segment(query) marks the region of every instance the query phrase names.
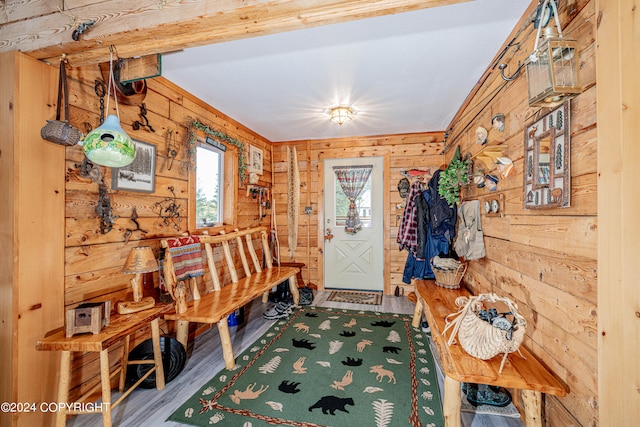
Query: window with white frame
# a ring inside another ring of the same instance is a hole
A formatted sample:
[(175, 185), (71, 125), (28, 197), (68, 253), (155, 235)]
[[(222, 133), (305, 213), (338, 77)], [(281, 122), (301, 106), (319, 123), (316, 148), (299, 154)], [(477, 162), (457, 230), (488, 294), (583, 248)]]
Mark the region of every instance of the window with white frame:
[(196, 228), (201, 228), (212, 227), (222, 224), (224, 212), (224, 199), (223, 195), (224, 185), (224, 161), (225, 151), (219, 147), (205, 143), (200, 143), (196, 148), (196, 199), (195, 203), (196, 207)]

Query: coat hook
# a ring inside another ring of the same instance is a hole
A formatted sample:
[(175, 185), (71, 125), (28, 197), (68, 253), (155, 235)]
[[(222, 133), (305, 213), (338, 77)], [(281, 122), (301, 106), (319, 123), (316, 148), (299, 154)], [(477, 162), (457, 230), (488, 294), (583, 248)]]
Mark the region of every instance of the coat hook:
[(509, 77), (505, 76), (504, 70), (505, 70), (507, 66), (506, 62), (499, 65), (499, 69), (501, 70), (501, 77), (506, 81), (510, 81), (514, 80), (519, 76), (522, 66), (520, 60), (518, 63), (518, 67), (516, 71), (513, 75)]

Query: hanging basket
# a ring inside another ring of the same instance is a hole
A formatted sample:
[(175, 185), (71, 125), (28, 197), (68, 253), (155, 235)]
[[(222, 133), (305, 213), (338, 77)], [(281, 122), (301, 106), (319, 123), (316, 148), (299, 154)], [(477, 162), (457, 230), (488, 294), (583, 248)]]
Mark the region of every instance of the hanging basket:
[(448, 289), (459, 289), (461, 281), (467, 269), (467, 262), (462, 262), (456, 269), (446, 269), (440, 268), (434, 265), (433, 260), (431, 260), (431, 265), (435, 278), (435, 285)]
[[(446, 325), (443, 332), (445, 335), (448, 330), (453, 329), (447, 343), (451, 345), (457, 340), (466, 352), (475, 357), (485, 360), (491, 359), (499, 354), (504, 353), (499, 372), (501, 373), (508, 354), (519, 350), (525, 334), (526, 320), (518, 312), (517, 304), (508, 299), (492, 293), (466, 297), (458, 297), (455, 304), (460, 308), (458, 312), (450, 314), (446, 319)], [(498, 313), (485, 307), (484, 302), (491, 303), (503, 303), (509, 311), (505, 313)]]

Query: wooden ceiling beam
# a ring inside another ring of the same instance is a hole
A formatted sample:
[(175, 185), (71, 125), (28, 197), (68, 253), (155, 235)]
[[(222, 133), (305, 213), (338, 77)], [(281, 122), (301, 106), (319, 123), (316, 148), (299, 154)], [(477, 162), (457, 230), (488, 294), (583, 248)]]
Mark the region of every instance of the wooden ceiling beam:
[[(150, 0), (145, 5), (129, 0), (92, 1), (65, 1), (66, 10), (32, 17), (19, 21), (0, 24), (0, 51), (18, 50), (47, 62), (57, 63), (62, 54), (66, 54), (72, 66), (81, 66), (108, 61), (110, 46), (114, 46), (117, 57), (123, 58), (175, 51), (191, 47), (313, 27), (464, 2), (469, 0), (302, 0), (246, 0), (186, 1), (174, 0), (158, 1)], [(72, 35), (79, 24), (88, 21), (96, 21), (74, 42)]]

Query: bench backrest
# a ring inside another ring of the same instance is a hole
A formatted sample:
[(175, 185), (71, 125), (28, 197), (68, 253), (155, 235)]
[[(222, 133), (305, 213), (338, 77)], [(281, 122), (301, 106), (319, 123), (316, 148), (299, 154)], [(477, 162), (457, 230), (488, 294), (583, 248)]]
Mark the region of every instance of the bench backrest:
[[(205, 235), (198, 235), (201, 250), (204, 250), (206, 262), (202, 262), (204, 269), (209, 271), (212, 287), (208, 291), (218, 291), (227, 283), (223, 283), (224, 279), (216, 266), (214, 255), (215, 247), (221, 247), (223, 253), (228, 276), (231, 283), (236, 283), (240, 280), (236, 265), (239, 257), (245, 277), (250, 276), (252, 272), (249, 262), (250, 257), (254, 272), (261, 272), (263, 268), (253, 243), (254, 236), (259, 235), (265, 267), (270, 268), (274, 265), (269, 247), (267, 227), (256, 227), (243, 230), (238, 230), (228, 233), (221, 232), (217, 236)], [(178, 284), (169, 239), (162, 239), (161, 246), (165, 248), (164, 267), (164, 273), (165, 283), (171, 295), (176, 299), (174, 291)], [(195, 300), (199, 297), (194, 277), (191, 281)], [(232, 251), (231, 242), (235, 243), (235, 257)]]

